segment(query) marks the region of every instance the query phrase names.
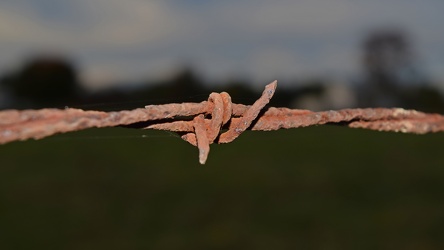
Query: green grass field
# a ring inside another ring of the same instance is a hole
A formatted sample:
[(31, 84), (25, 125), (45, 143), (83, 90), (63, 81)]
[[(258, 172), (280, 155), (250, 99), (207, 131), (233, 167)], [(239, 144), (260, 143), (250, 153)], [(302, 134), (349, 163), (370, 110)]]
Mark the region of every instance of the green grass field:
[(442, 249), (444, 245), (444, 134), (414, 135), (368, 131), (335, 126), (321, 126), (272, 132), (246, 132), (231, 144), (213, 145), (206, 166), (199, 165), (197, 149), (166, 132), (146, 131), (119, 128), (95, 129), (55, 136), (37, 141), (16, 142), (0, 146), (0, 249), (7, 249), (165, 249), (304, 249)]

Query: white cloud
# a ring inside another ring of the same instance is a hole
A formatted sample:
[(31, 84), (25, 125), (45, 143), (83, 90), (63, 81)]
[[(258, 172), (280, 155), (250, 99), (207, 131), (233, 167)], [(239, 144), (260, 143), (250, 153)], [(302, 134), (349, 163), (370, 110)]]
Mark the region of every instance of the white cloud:
[(28, 43), (29, 47), (35, 44), (39, 46), (53, 46), (76, 50), (92, 48), (97, 49), (123, 49), (132, 46), (149, 45), (153, 43), (160, 42), (180, 32), (180, 21), (177, 14), (163, 1), (148, 1), (128, 0), (124, 1), (114, 0), (80, 0), (75, 2), (76, 7), (70, 15), (78, 15), (80, 19), (74, 19), (72, 23), (60, 23), (48, 21), (39, 13), (32, 12), (27, 4), (16, 5), (12, 10), (8, 5), (0, 7), (0, 29), (1, 43), (8, 42)]
[(95, 90), (109, 87), (115, 84), (119, 84), (126, 83), (130, 84), (139, 83), (147, 79), (156, 80), (157, 78), (162, 79), (167, 78), (171, 71), (178, 70), (179, 66), (174, 58), (166, 57), (155, 58), (146, 63), (141, 63), (137, 64), (130, 60), (119, 60), (115, 61), (111, 60), (107, 60), (98, 62), (93, 61), (85, 63), (81, 71), (80, 78), (83, 82), (89, 83), (89, 87), (91, 90)]
[(174, 68), (185, 59), (189, 60), (210, 78), (229, 78), (230, 74), (240, 75), (245, 74), (261, 83), (272, 78), (289, 78), (293, 76), (315, 75), (325, 72), (348, 72), (359, 69), (359, 37), (371, 28), (390, 24), (403, 26), (416, 37), (418, 52), (423, 54), (422, 61), (430, 60), (434, 72), (441, 68), (438, 50), (444, 51), (444, 35), (441, 31), (442, 16), (441, 11), (444, 5), (441, 1), (423, 0), (355, 0), (299, 0), (210, 1), (204, 4), (188, 6), (184, 0), (173, 1), (163, 0), (84, 0), (57, 2), (64, 12), (52, 19), (50, 5), (37, 12), (32, 0), (0, 2), (0, 71), (30, 52), (41, 50), (64, 52), (78, 61), (81, 66), (83, 78), (97, 85), (102, 84), (110, 79), (121, 80), (151, 75), (155, 77)]
[(283, 1), (279, 2), (267, 1), (262, 1), (261, 4), (251, 4), (242, 6), (236, 9), (235, 14), (238, 16), (234, 20), (239, 22), (242, 28), (248, 30), (252, 30), (258, 33), (271, 32), (277, 32), (281, 33), (292, 32), (304, 33), (333, 32), (332, 27), (339, 28), (345, 25), (355, 14), (352, 2), (341, 0), (331, 0), (327, 1), (323, 0), (306, 0), (304, 1)]
[(147, 46), (164, 41), (180, 34), (180, 20), (179, 15), (172, 10), (164, 1), (148, 1), (128, 0), (124, 1), (114, 0), (104, 0), (88, 1), (84, 0), (83, 10), (91, 16), (92, 21), (89, 25), (90, 27), (88, 36), (82, 36), (81, 41), (95, 44), (99, 46), (104, 45), (112, 49), (127, 48), (131, 46), (138, 46), (145, 45)]
[[(131, 61), (130, 57), (139, 51), (149, 49), (154, 50), (158, 47), (180, 38), (186, 30), (180, 30), (183, 24), (179, 14), (174, 11), (167, 3), (162, 1), (114, 0), (80, 0), (75, 2), (75, 6), (68, 6), (73, 8), (71, 16), (78, 16), (78, 19), (74, 18), (73, 22), (56, 22), (46, 19), (42, 13), (34, 11), (30, 3), (21, 1), (14, 5), (0, 3), (0, 50), (2, 54), (0, 58), (0, 70), (9, 69), (12, 61), (16, 65), (20, 57), (22, 61), (31, 53), (45, 52), (66, 54), (79, 61), (83, 68), (82, 77), (92, 84), (100, 85), (109, 80), (118, 81), (131, 75), (144, 75), (145, 67), (141, 66), (139, 60)], [(146, 59), (146, 65), (152, 66), (150, 72), (162, 72), (172, 66), (166, 63), (168, 55)], [(123, 55), (123, 58), (116, 58), (115, 53)]]
[(299, 55), (293, 51), (288, 51), (284, 49), (274, 48), (265, 48), (252, 54), (247, 65), (247, 70), (256, 75), (254, 78), (258, 81), (261, 79), (289, 79), (297, 77), (301, 74), (306, 74), (310, 70), (305, 58)]

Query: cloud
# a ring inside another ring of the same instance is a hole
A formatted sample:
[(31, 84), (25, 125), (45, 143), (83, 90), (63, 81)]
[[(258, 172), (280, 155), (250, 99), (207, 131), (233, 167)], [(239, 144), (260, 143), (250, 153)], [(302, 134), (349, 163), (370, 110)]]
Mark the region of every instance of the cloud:
[(168, 5), (161, 1), (147, 1), (129, 0), (125, 1), (111, 0), (79, 0), (64, 7), (72, 9), (70, 22), (48, 19), (45, 13), (38, 12), (31, 8), (26, 1), (11, 7), (7, 5), (0, 8), (0, 25), (1, 42), (14, 42), (36, 44), (43, 46), (59, 46), (71, 49), (95, 48), (118, 49), (126, 48), (133, 46), (147, 45), (167, 39), (171, 36), (179, 34), (179, 20), (176, 20), (176, 14), (172, 12)]
[[(16, 63), (18, 57), (23, 59), (26, 55), (42, 52), (67, 54), (80, 62), (85, 70), (82, 74), (86, 80), (94, 84), (103, 84), (103, 82), (97, 82), (96, 79), (121, 80), (131, 74), (140, 75), (145, 68), (135, 64), (140, 63), (137, 58), (131, 62), (131, 58), (139, 52), (144, 53), (151, 50), (155, 50), (183, 37), (186, 30), (181, 30), (181, 24), (180, 15), (173, 10), (167, 3), (162, 1), (114, 0), (79, 0), (66, 5), (59, 6), (58, 11), (65, 12), (65, 16), (69, 16), (69, 22), (60, 17), (56, 21), (53, 17), (51, 6), (47, 6), (48, 9), (41, 10), (33, 5), (33, 1), (20, 1), (14, 4), (6, 2), (0, 3), (0, 49), (2, 53), (0, 60), (0, 67), (4, 70), (12, 62)], [(167, 55), (153, 58), (146, 58), (147, 65), (165, 65)], [(158, 66), (154, 66), (155, 71), (159, 71)], [(161, 58), (160, 62), (152, 62)]]
[(112, 80), (136, 79), (150, 75), (156, 77), (176, 68), (178, 63), (190, 62), (211, 79), (228, 77), (232, 75), (245, 75), (258, 82), (285, 77), (322, 74), (326, 72), (338, 72), (347, 73), (359, 70), (358, 53), (360, 40), (365, 33), (375, 27), (390, 25), (403, 27), (413, 35), (416, 47), (434, 73), (442, 67), (442, 57), (435, 51), (444, 51), (444, 35), (441, 31), (443, 2), (434, 0), (353, 0), (282, 0), (270, 1), (266, 0), (242, 1), (154, 0), (150, 1), (136, 0), (84, 0), (68, 1), (46, 0), (0, 1), (0, 70), (8, 67), (31, 52), (42, 51), (60, 51), (72, 57), (80, 64), (83, 78), (93, 85), (99, 86)]

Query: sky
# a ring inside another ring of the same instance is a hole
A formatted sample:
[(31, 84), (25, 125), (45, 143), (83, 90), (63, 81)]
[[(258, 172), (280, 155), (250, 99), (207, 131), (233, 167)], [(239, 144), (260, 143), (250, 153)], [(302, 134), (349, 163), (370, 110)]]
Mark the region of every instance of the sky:
[(79, 71), (80, 77), (90, 89), (100, 89), (124, 82), (166, 78), (186, 65), (191, 67), (209, 82), (220, 83), (237, 78), (248, 79), (260, 87), (273, 80), (301, 79), (322, 76), (352, 77), (361, 71), (360, 56), (360, 44), (367, 33), (372, 30), (389, 27), (400, 28), (407, 31), (420, 69), (444, 89), (444, 14), (444, 1), (440, 0), (226, 0), (81, 0), (71, 1), (49, 0), (1, 0), (0, 5), (0, 74), (18, 67), (31, 56), (43, 53), (62, 54), (73, 60)]

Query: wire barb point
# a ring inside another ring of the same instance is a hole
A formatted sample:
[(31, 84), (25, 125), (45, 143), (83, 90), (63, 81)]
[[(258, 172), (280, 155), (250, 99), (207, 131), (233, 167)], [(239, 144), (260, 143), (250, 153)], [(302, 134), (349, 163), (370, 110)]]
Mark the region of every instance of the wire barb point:
[[(444, 132), (444, 116), (439, 114), (429, 114), (413, 110), (406, 110), (399, 108), (382, 108), (348, 109), (333, 111), (314, 112), (309, 110), (302, 110), (270, 107), (262, 111), (274, 95), (278, 81), (274, 81), (266, 86), (260, 98), (251, 106), (232, 103), (228, 93), (211, 93), (207, 101), (199, 103), (178, 103), (159, 105), (150, 105), (138, 109), (113, 112), (87, 111), (79, 109), (67, 108), (63, 109), (17, 110), (10, 110), (0, 111), (0, 145), (14, 141), (32, 139), (40, 139), (58, 133), (62, 133), (96, 127), (103, 127), (124, 126), (142, 122), (149, 122), (145, 129), (166, 130), (183, 134), (181, 138), (199, 148), (199, 162), (205, 165), (210, 151), (210, 143), (227, 143), (231, 142), (241, 135), (246, 129), (266, 131), (302, 127), (332, 123), (340, 123), (352, 128), (361, 128), (380, 131), (389, 131), (420, 134), (439, 132)], [(220, 133), (222, 128), (227, 129), (224, 133)]]

